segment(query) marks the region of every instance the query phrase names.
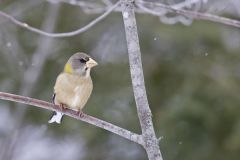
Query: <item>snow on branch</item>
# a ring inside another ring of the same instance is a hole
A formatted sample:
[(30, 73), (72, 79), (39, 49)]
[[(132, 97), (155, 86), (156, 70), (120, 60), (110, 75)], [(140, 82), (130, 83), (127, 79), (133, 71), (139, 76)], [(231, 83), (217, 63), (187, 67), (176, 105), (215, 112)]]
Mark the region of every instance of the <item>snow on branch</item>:
[(32, 98), (18, 95), (2, 92), (0, 92), (0, 99), (10, 101), (21, 103), (25, 104), (30, 105), (44, 109), (50, 110), (53, 111), (58, 111), (63, 113), (68, 116), (85, 122), (101, 128), (116, 134), (124, 138), (139, 144), (142, 145), (144, 144), (142, 137), (142, 136), (127, 130), (119, 127), (110, 123), (91, 116), (84, 113), (82, 113), (84, 114), (80, 117), (78, 112), (70, 109), (65, 109), (61, 110), (59, 106), (48, 102)]
[(77, 35), (86, 31), (92, 27), (106, 17), (120, 4), (120, 1), (119, 1), (111, 7), (105, 12), (101, 15), (89, 23), (85, 26), (76, 30), (70, 32), (60, 33), (49, 33), (33, 27), (29, 25), (26, 23), (20, 21), (16, 19), (10, 15), (1, 11), (0, 12), (0, 16), (4, 17), (12, 22), (17, 25), (26, 29), (44, 36), (55, 38), (64, 37), (69, 37)]

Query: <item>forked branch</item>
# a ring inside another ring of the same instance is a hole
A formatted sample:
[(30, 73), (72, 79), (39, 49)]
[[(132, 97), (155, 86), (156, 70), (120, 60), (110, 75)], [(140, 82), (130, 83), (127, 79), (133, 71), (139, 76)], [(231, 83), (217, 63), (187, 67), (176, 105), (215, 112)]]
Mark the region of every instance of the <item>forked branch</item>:
[(144, 80), (144, 76), (142, 67), (141, 54), (138, 35), (137, 26), (135, 15), (134, 6), (134, 0), (121, 0), (122, 4), (122, 13), (125, 30), (127, 45), (129, 58), (130, 70), (132, 82), (133, 89), (138, 115), (141, 127), (142, 132), (142, 136), (144, 143), (144, 147), (148, 155), (149, 160), (162, 160), (162, 156), (160, 150), (153, 126), (152, 117), (151, 111), (149, 106), (146, 92)]

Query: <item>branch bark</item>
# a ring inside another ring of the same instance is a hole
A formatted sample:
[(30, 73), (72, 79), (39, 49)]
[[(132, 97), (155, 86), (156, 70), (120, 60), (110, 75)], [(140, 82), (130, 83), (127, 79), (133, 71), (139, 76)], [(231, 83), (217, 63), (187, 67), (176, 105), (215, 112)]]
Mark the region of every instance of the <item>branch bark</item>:
[(111, 132), (116, 134), (124, 138), (139, 144), (142, 145), (143, 145), (143, 141), (142, 136), (124, 129), (112, 124), (107, 122), (83, 113), (83, 116), (80, 117), (78, 112), (74, 111), (75, 110), (67, 109), (61, 110), (59, 106), (48, 102), (32, 98), (28, 97), (21, 96), (13, 94), (2, 92), (0, 92), (0, 99), (5, 100), (21, 103), (34, 106), (45, 109), (53, 111), (58, 111), (63, 113), (66, 115), (71, 117), (88, 123), (93, 125)]
[(145, 87), (144, 78), (141, 59), (141, 55), (138, 35), (137, 31), (137, 27), (134, 9), (134, 0), (121, 0), (122, 8), (122, 12), (125, 29), (127, 44), (129, 59), (131, 76), (133, 89), (138, 115), (141, 126), (144, 145), (143, 145), (147, 152), (149, 160), (162, 160), (162, 158), (157, 138), (156, 137), (155, 132), (153, 127), (151, 110), (150, 110), (149, 106)]

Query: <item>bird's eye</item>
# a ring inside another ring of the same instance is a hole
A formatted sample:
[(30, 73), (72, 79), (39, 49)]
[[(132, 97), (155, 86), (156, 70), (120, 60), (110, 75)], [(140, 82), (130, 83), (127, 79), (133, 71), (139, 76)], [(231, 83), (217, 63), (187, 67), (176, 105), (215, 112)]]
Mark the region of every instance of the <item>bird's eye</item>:
[(86, 63), (86, 60), (82, 58), (78, 60), (82, 63)]

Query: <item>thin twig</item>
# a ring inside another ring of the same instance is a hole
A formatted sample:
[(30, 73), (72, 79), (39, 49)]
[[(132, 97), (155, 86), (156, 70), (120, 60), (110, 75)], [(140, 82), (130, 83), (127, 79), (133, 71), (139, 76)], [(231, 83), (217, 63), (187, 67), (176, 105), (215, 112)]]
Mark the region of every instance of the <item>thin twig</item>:
[[(89, 14), (98, 14), (102, 13), (106, 11), (113, 6), (113, 3), (108, 0), (100, 0), (92, 2), (87, 1), (71, 0), (46, 0), (53, 3), (65, 3), (71, 5), (80, 7), (80, 8), (84, 13)], [(113, 11), (116, 11), (121, 12), (120, 7), (115, 7)]]
[(107, 130), (120, 136), (136, 143), (143, 145), (143, 143), (142, 136), (112, 124), (107, 122), (91, 116), (83, 113), (81, 117), (78, 112), (70, 109), (67, 109), (61, 110), (59, 106), (48, 102), (32, 98), (18, 95), (2, 92), (0, 92), (0, 99), (5, 100), (21, 103), (34, 106), (45, 109), (53, 111), (56, 111), (64, 113), (66, 115), (79, 120), (83, 121), (101, 128)]
[[(164, 9), (165, 9), (174, 13), (180, 14), (191, 18), (205, 20), (219, 23), (223, 24), (240, 28), (240, 21), (224, 17), (219, 16), (206, 13), (202, 13), (198, 12), (185, 10), (181, 9), (177, 9), (173, 7), (166, 5), (165, 5), (161, 3), (153, 2), (148, 2), (139, 0), (135, 2), (138, 6), (139, 7), (149, 13), (157, 16), (162, 15), (158, 13), (162, 13), (161, 11), (157, 11), (153, 10), (142, 5), (143, 4), (145, 4), (151, 6), (158, 7)], [(151, 12), (149, 11), (151, 10)]]
[(61, 33), (49, 33), (33, 27), (28, 25), (29, 24), (20, 21), (16, 19), (10, 15), (7, 14), (1, 11), (0, 12), (0, 16), (2, 16), (8, 19), (15, 24), (26, 29), (44, 36), (56, 38), (63, 37), (69, 37), (77, 35), (84, 32), (90, 28), (92, 27), (110, 14), (114, 9), (115, 8), (120, 4), (120, 1), (119, 1), (115, 4), (105, 12), (94, 20), (90, 22), (90, 23), (83, 27), (74, 31)]

